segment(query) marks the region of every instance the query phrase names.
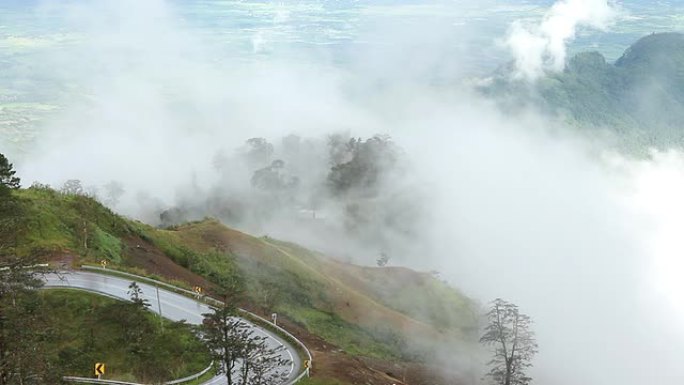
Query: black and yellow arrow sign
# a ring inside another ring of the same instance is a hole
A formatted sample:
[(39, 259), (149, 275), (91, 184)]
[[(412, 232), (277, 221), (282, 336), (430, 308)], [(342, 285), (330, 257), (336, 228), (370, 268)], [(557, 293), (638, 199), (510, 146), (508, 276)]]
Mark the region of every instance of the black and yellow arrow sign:
[(95, 366), (95, 375), (98, 376), (105, 374), (105, 364), (103, 363), (96, 363)]

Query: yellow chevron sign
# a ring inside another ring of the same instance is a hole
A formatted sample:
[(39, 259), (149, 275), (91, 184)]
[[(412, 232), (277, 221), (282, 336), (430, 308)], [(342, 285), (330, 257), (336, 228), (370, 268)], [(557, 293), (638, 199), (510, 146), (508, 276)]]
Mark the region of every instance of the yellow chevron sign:
[(105, 374), (105, 364), (103, 363), (96, 363), (95, 366), (95, 375), (99, 377), (100, 376), (104, 374)]

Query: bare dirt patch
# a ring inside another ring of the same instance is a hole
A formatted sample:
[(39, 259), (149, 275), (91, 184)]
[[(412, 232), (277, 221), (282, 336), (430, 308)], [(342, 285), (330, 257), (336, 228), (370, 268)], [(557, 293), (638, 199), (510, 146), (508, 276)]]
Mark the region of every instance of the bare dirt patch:
[(192, 286), (199, 286), (207, 288), (212, 286), (207, 280), (177, 264), (170, 258), (154, 245), (136, 236), (129, 236), (122, 239), (124, 246), (124, 251), (123, 253), (126, 257), (126, 263), (134, 267), (140, 268), (151, 274), (157, 275), (172, 280), (182, 281)]

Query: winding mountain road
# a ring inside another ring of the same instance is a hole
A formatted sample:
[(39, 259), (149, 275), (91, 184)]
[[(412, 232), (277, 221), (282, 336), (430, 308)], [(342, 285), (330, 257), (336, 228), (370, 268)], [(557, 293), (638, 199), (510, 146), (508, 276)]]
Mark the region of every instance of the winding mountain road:
[[(185, 320), (188, 324), (199, 325), (203, 320), (202, 314), (210, 312), (211, 308), (206, 304), (176, 293), (164, 289), (143, 281), (139, 281), (133, 278), (121, 278), (97, 273), (77, 271), (72, 271), (59, 274), (45, 274), (45, 288), (69, 288), (83, 290), (119, 299), (129, 300), (128, 287), (132, 281), (137, 282), (143, 293), (143, 298), (149, 301), (151, 311), (159, 314), (159, 303), (161, 307), (161, 313), (163, 317), (173, 321)], [(288, 342), (271, 332), (259, 327), (248, 321), (244, 320), (251, 327), (255, 334), (266, 338), (266, 342), (270, 348), (284, 347), (281, 355), (291, 363), (287, 366), (278, 369), (288, 374), (288, 379), (283, 383), (290, 384), (298, 376), (302, 364), (295, 348)], [(205, 385), (216, 385), (227, 384), (225, 376), (219, 375), (202, 384)]]

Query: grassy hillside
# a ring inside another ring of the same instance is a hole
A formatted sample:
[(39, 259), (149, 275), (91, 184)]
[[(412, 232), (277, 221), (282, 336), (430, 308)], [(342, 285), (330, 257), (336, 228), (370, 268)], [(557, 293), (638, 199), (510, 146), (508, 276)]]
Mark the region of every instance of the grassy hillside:
[[(371, 356), (419, 359), (430, 355), (431, 346), (422, 346), (421, 342), (448, 339), (463, 340), (473, 324), (473, 314), (468, 310), (469, 302), (461, 294), (427, 274), (400, 268), (369, 268), (342, 263), (298, 246), (269, 238), (256, 238), (225, 227), (213, 219), (177, 227), (173, 230), (155, 231), (154, 236), (165, 241), (183, 244), (215, 261), (225, 261), (219, 255), (229, 256), (246, 280), (253, 301), (262, 307), (280, 312), (312, 332), (352, 353)], [(216, 266), (218, 275), (220, 267)]]
[(46, 187), (34, 187), (29, 189), (16, 191), (22, 203), (25, 227), (22, 231), (17, 253), (21, 255), (36, 254), (54, 255), (64, 252), (68, 252), (89, 257), (105, 258), (115, 263), (122, 263), (123, 246), (122, 239), (132, 232), (129, 223), (92, 199), (76, 195), (63, 195)]
[(25, 254), (41, 254), (50, 259), (76, 266), (82, 263), (97, 263), (103, 259), (109, 260), (111, 267), (162, 277), (188, 285), (201, 285), (211, 290), (212, 283), (239, 277), (246, 286), (247, 299), (244, 305), (263, 314), (278, 312), (283, 320), (352, 355), (391, 360), (427, 361), (431, 358), (436, 343), (468, 343), (474, 339), (475, 314), (468, 299), (457, 291), (428, 274), (397, 267), (382, 268), (357, 266), (340, 262), (299, 246), (265, 237), (259, 238), (228, 228), (212, 219), (162, 230), (120, 217), (90, 198), (58, 193), (42, 186), (13, 192), (21, 199), (26, 219), (26, 231), (18, 242), (18, 252)]
[(131, 345), (127, 337), (127, 331), (131, 326), (127, 323), (129, 314), (120, 307), (128, 305), (119, 301), (88, 293), (70, 290), (57, 290), (51, 289), (40, 292), (44, 302), (52, 310), (50, 314), (51, 337), (49, 350), (54, 353), (52, 359), (59, 367), (67, 370), (67, 375), (92, 377), (94, 362), (104, 362), (107, 366), (107, 372), (104, 379), (112, 379), (148, 382), (161, 379), (167, 381), (187, 376), (203, 370), (212, 361), (209, 353), (201, 341), (194, 335), (190, 326), (166, 321), (163, 331), (157, 317), (151, 313), (143, 312), (142, 317), (138, 317), (136, 327), (146, 331), (147, 339), (146, 350), (134, 356), (130, 354)]

